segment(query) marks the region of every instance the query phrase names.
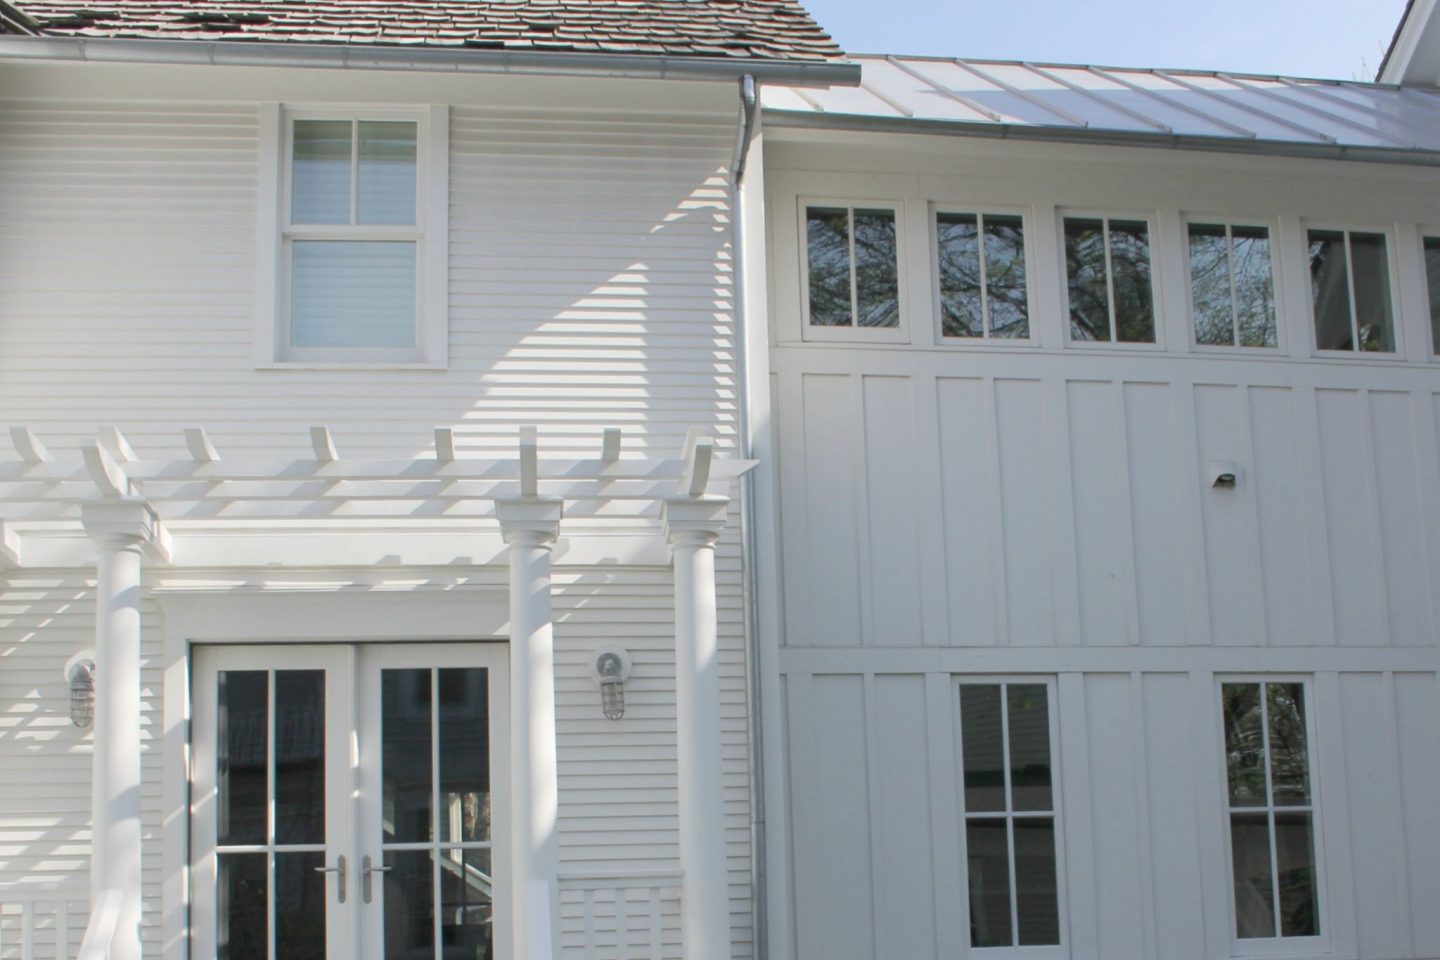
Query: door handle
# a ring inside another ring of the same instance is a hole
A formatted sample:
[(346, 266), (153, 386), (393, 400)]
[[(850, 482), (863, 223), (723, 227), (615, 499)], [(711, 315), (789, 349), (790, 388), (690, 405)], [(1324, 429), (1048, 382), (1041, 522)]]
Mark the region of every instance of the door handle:
[(365, 855), (362, 860), (362, 898), (364, 903), (368, 904), (372, 902), (373, 893), (372, 884), (372, 875), (376, 873), (389, 873), (393, 868), (389, 866), (376, 867), (372, 865), (372, 859), (369, 855)]
[(333, 873), (337, 874), (337, 901), (342, 904), (346, 902), (346, 882), (347, 874), (346, 859), (343, 854), (338, 857), (336, 867), (314, 867), (315, 872), (323, 874)]

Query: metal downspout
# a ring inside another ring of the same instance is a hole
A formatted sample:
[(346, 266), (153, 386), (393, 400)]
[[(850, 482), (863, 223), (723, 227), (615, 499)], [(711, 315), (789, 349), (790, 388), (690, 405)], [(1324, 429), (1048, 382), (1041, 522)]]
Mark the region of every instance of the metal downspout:
[[(763, 728), (763, 710), (761, 694), (759, 621), (755, 555), (754, 470), (741, 477), (740, 520), (747, 684), (747, 732), (748, 736), (753, 945), (755, 960), (768, 960), (767, 887), (763, 747), (760, 741)], [(739, 193), (758, 116), (757, 90), (753, 75), (746, 74), (740, 81), (741, 116), (730, 167), (733, 204), (733, 255), (735, 283), (738, 405), (740, 456), (749, 459), (753, 456), (746, 356), (749, 348), (746, 331), (744, 250), (745, 212)]]

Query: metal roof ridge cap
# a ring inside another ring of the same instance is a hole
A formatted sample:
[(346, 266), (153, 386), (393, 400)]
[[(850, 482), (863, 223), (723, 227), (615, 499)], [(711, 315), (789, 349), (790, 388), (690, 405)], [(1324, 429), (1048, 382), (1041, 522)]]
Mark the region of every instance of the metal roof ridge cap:
[(861, 65), (848, 61), (793, 61), (557, 51), (524, 51), (468, 48), (400, 47), (377, 45), (250, 41), (208, 41), (137, 38), (106, 38), (0, 35), (0, 60), (52, 60), (121, 63), (160, 63), (343, 69), (412, 70), (430, 72), (481, 73), (606, 77), (621, 79), (730, 80), (749, 74), (762, 81), (802, 87), (859, 86)]

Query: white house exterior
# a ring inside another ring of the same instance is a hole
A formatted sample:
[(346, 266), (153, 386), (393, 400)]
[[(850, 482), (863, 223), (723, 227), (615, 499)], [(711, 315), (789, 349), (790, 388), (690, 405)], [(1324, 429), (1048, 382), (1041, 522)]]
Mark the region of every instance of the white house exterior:
[[(39, 0), (0, 10), (0, 414), (15, 451), (0, 458), (0, 960), (43, 958), (915, 958), (1439, 958), (1440, 759), (1440, 97), (1424, 74), (1429, 7), (1413, 5), (1386, 66), (1397, 86), (842, 54), (791, 2), (490, 3), (441, 0), (405, 5), (125, 2), (103, 9)], [(97, 689), (92, 729), (77, 728), (89, 661)]]

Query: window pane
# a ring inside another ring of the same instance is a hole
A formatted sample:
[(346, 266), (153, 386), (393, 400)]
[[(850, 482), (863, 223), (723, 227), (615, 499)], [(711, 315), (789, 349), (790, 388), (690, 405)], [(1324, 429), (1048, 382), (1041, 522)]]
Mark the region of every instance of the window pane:
[(855, 261), (858, 325), (862, 327), (897, 327), (899, 322), (898, 305), (898, 259), (895, 215), (893, 211), (856, 209), (854, 213)]
[(291, 346), (300, 347), (402, 347), (415, 345), (415, 244), (411, 242), (326, 241), (296, 241), (292, 243)]
[(263, 671), (221, 671), (218, 676), (217, 709), (217, 845), (262, 844), (267, 841), (267, 821), (268, 683), (267, 672)]
[(1073, 340), (1094, 341), (1110, 341), (1110, 332), (1103, 222), (1098, 219), (1065, 218), (1064, 224), (1071, 335)]
[(486, 670), (478, 668), (445, 668), (439, 670), (440, 709), (439, 714), (440, 793), (442, 808), (441, 841), (486, 841), (490, 839), (489, 739)]
[(358, 125), (357, 224), (414, 224), (416, 195), (416, 123), (410, 122), (359, 121)]
[(492, 957), (493, 884), (489, 850), (479, 849), (465, 850), (449, 849), (441, 851), (441, 858), (442, 940), (441, 957), (445, 960), (473, 960)]
[(971, 935), (972, 947), (1013, 946), (1010, 908), (1009, 863), (1006, 819), (967, 820), (966, 829)]
[(431, 672), (427, 669), (387, 669), (382, 671), (382, 704), (381, 767), (384, 842), (411, 842), (432, 840), (430, 819), (431, 799)]
[(1000, 688), (998, 684), (965, 684), (960, 687), (962, 750), (963, 754), (965, 811), (970, 813), (1005, 810), (1005, 793)]
[(1056, 850), (1053, 818), (1018, 817), (1014, 821), (1015, 870), (1018, 944), (1023, 945), (1053, 945), (1059, 943), (1058, 897), (1056, 875)]
[(1150, 259), (1148, 243), (1148, 226), (1142, 221), (1110, 221), (1112, 283), (1116, 324), (1116, 340), (1123, 342), (1154, 342), (1155, 338)]
[(325, 703), (324, 672), (320, 670), (281, 670), (276, 672), (275, 735), (275, 762), (276, 842), (282, 844), (325, 843)]
[(1267, 683), (1266, 688), (1273, 802), (1276, 806), (1309, 805), (1308, 759), (1303, 685), (1298, 683)]
[(275, 871), (276, 960), (323, 960), (326, 956), (326, 905), (331, 875), (315, 871), (325, 865), (325, 853), (317, 852), (277, 853)]
[(293, 127), (293, 146), (291, 222), (297, 224), (350, 224), (352, 137), (351, 121), (311, 120), (295, 120)]
[(1356, 314), (1360, 351), (1393, 352), (1395, 348), (1393, 329), (1388, 262), (1385, 238), (1382, 234), (1364, 233), (1352, 233), (1350, 237)]
[(1328, 350), (1353, 350), (1354, 346), (1350, 320), (1349, 284), (1343, 233), (1336, 231), (1323, 231), (1311, 230), (1308, 234), (1310, 264), (1316, 331), (1317, 348)]
[(1047, 689), (1044, 685), (1024, 684), (1009, 684), (1007, 688), (1012, 804), (1013, 810), (1052, 810), (1052, 804), (1048, 706)]
[(1424, 241), (1424, 252), (1428, 285), (1431, 325), (1432, 329), (1432, 350), (1440, 354), (1440, 237), (1427, 237)]
[(390, 871), (384, 875), (384, 960), (431, 960), (434, 956), (434, 852), (430, 850), (388, 851), (384, 854), (385, 865)]
[(1259, 684), (1223, 684), (1222, 699), (1230, 803), (1235, 806), (1263, 806), (1265, 802), (1264, 748)]
[(1281, 936), (1314, 936), (1319, 934), (1311, 821), (1311, 815), (1307, 813), (1277, 813), (1274, 818), (1280, 904)]
[(1226, 230), (1223, 225), (1189, 224), (1190, 267), (1196, 343), (1203, 345), (1230, 345), (1234, 343), (1228, 246)]
[(1231, 834), (1235, 897), (1237, 937), (1242, 938), (1262, 938), (1275, 936), (1274, 904), (1267, 815), (1246, 813), (1231, 815)]
[(990, 336), (1000, 338), (1025, 338), (1029, 337), (1023, 227), (1022, 218), (1015, 216), (987, 216), (984, 221), (986, 268), (986, 288), (988, 300)]
[(1232, 231), (1233, 245), (1233, 260), (1236, 306), (1240, 345), (1252, 347), (1274, 347), (1278, 345), (1271, 261), (1269, 231), (1263, 227), (1234, 227)]
[(844, 208), (807, 208), (807, 240), (809, 307), (809, 323), (820, 326), (849, 326), (852, 322), (848, 212)]
[(984, 336), (977, 218), (973, 215), (946, 213), (938, 213), (937, 218), (937, 236), (942, 312), (942, 334), (948, 337), (979, 337)]
[(268, 956), (268, 904), (266, 857), (264, 853), (229, 854), (219, 853), (217, 859), (217, 960), (254, 960)]

